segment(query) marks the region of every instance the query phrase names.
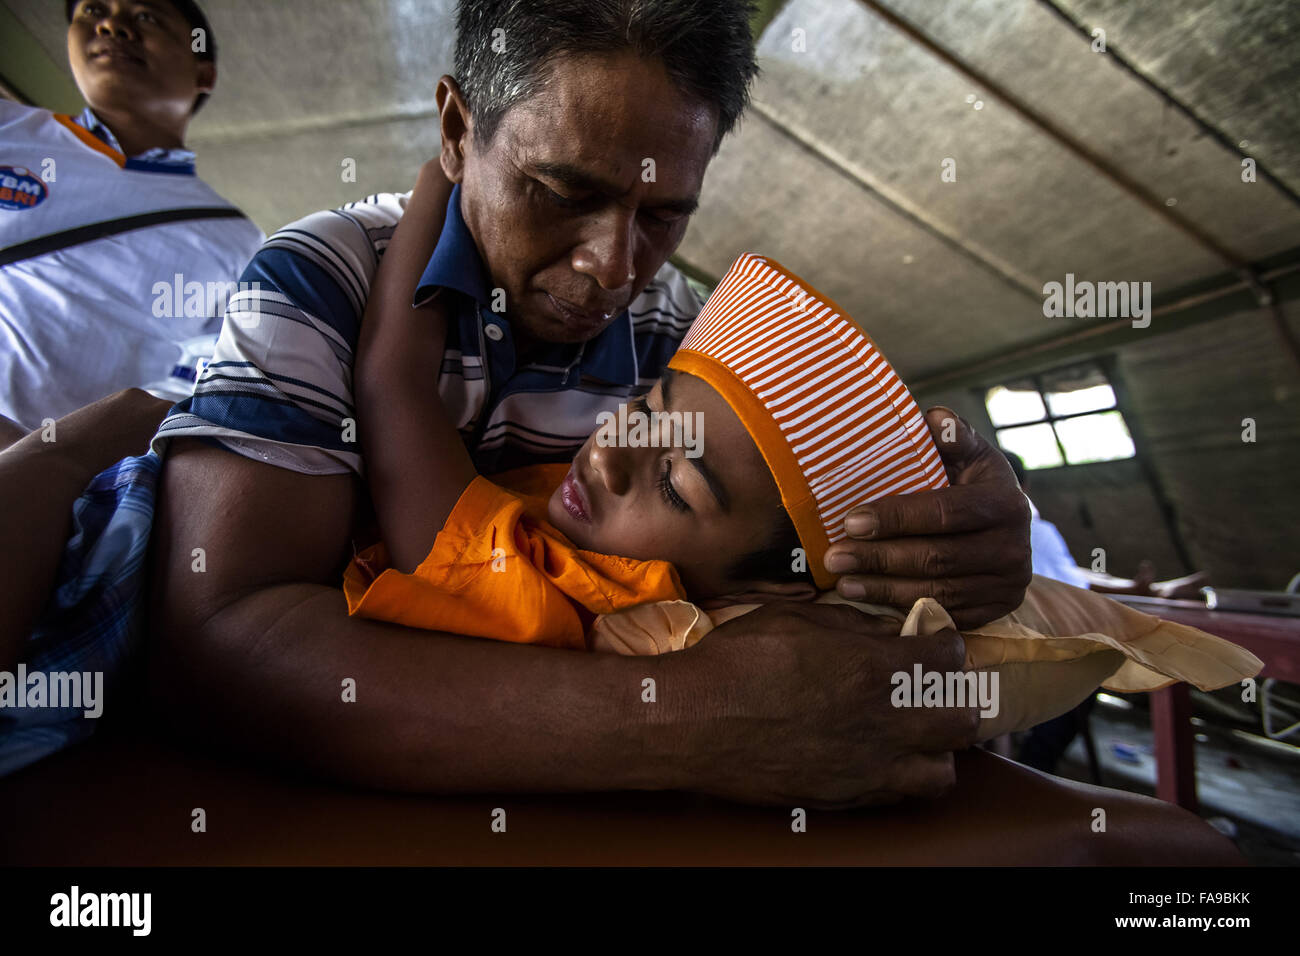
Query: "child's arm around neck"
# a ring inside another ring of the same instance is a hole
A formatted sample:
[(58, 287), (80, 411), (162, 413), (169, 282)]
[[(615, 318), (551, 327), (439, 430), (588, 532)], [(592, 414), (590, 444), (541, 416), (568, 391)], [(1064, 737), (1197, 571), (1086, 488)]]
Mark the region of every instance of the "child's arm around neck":
[(392, 566), (403, 572), (413, 571), (426, 557), (458, 499), (477, 474), (459, 434), (447, 416), (437, 388), (448, 319), (446, 303), (440, 297), (424, 307), (410, 306), (420, 277), (437, 243), (451, 189), (436, 159), (422, 166), (415, 189), (383, 256), (369, 294), (360, 335), (354, 373), (354, 389), (360, 441), (372, 500)]

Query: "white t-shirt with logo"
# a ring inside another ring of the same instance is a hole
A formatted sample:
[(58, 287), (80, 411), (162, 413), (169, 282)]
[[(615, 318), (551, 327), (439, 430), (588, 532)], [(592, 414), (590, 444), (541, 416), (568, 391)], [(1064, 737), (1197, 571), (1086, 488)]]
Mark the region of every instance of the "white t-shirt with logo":
[[(226, 297), (265, 236), (245, 217), (155, 223), (58, 248), (0, 266), (0, 413), (31, 429), (127, 386), (146, 387), (164, 397), (179, 399), (190, 393), (197, 368), (220, 330)], [(230, 204), (194, 174), (192, 164), (149, 161), (155, 151), (130, 159), (68, 117), (0, 99), (0, 257), (17, 245), (101, 222), (180, 209), (230, 208)]]

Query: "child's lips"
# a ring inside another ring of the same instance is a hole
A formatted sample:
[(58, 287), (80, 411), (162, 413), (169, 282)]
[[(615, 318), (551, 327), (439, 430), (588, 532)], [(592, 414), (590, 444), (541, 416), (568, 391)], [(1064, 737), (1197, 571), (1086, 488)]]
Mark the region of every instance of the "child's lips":
[(590, 505), (589, 498), (577, 475), (576, 466), (571, 468), (561, 484), (561, 501), (565, 509), (573, 518), (590, 524)]

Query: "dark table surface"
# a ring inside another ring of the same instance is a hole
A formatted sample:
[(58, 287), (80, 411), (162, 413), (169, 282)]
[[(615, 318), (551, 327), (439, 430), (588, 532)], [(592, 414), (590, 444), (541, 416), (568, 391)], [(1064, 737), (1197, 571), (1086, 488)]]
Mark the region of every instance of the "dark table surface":
[[(1241, 861), (1231, 844), (1195, 816), (1153, 799), (1048, 777), (979, 749), (957, 755), (959, 786), (945, 797), (868, 810), (808, 813), (806, 833), (791, 832), (792, 807), (757, 808), (684, 793), (432, 796), (375, 792), (312, 779), (175, 744), (139, 727), (104, 731), (88, 742), (0, 781), (0, 863), (24, 865), (492, 865), (823, 864), (837, 865), (1166, 864), (1233, 864)], [(195, 807), (206, 811), (206, 833), (190, 829)], [(506, 810), (506, 833), (491, 831), (495, 808)], [(1097, 807), (1107, 810), (1107, 832), (1093, 832)]]

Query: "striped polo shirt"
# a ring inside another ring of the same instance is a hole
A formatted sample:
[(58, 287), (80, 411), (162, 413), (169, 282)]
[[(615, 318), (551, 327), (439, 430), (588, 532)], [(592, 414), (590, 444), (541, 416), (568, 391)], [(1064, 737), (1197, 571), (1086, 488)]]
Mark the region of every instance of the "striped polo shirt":
[[(248, 266), (230, 302), (212, 360), (200, 374), (192, 396), (174, 407), (154, 438), (155, 451), (173, 437), (201, 437), (251, 458), (307, 474), (363, 473), (352, 392), (352, 364), (364, 308), (379, 260), (406, 206), (409, 194), (377, 194), (335, 210), (317, 212), (272, 234)], [(439, 290), (451, 300), (452, 312), (438, 384), (440, 395), (481, 473), (490, 474), (522, 465), (570, 460), (595, 428), (598, 414), (651, 389), (703, 305), (682, 274), (667, 262), (630, 306), (594, 338), (580, 344), (554, 344), (519, 366), (508, 313), (493, 312), (487, 272), (460, 211), (460, 186), (452, 192), (442, 233), (417, 289), (417, 305)]]

